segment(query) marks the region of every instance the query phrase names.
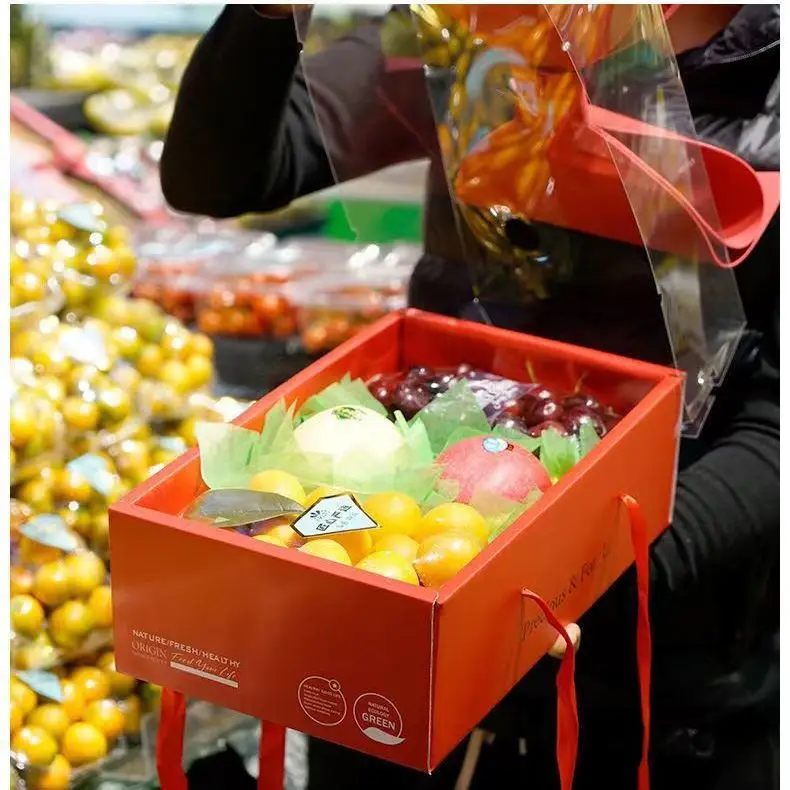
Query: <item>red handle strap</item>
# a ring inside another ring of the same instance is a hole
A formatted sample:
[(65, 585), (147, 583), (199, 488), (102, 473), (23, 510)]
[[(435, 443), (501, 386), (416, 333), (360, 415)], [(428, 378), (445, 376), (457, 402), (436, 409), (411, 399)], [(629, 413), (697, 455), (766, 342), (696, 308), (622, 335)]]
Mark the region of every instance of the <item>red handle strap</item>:
[(643, 728), (642, 754), (638, 774), (638, 790), (649, 790), (650, 785), (649, 766), (649, 752), (651, 716), (650, 700), (651, 686), (652, 648), (649, 608), (649, 546), (647, 522), (641, 508), (636, 499), (629, 495), (622, 495), (621, 500), (627, 509), (630, 523), (631, 538), (635, 559), (638, 601), (636, 647), (641, 709)]
[[(185, 728), (186, 724), (186, 699), (182, 693), (163, 688), (162, 696), (159, 729), (157, 734), (156, 755), (156, 764), (160, 790), (188, 790), (188, 781), (182, 765)], [(284, 786), (285, 728), (269, 723), (261, 722), (261, 735), (259, 755), (259, 772), (257, 786), (258, 790), (281, 790)]]
[(575, 684), (575, 651), (573, 643), (565, 628), (556, 617), (546, 601), (539, 595), (526, 588), (522, 590), (522, 596), (535, 602), (543, 612), (549, 625), (565, 640), (566, 648), (557, 676), (557, 741), (556, 748), (561, 790), (572, 790), (578, 747), (579, 724)]
[[(638, 790), (649, 790), (650, 785), (648, 756), (649, 752), (650, 730), (651, 640), (648, 600), (649, 594), (649, 546), (647, 524), (643, 513), (637, 501), (632, 496), (624, 495), (620, 499), (627, 508), (630, 524), (630, 535), (635, 558), (638, 599), (637, 630), (637, 658), (643, 733), (642, 753), (638, 775)], [(535, 602), (543, 612), (549, 625), (565, 640), (566, 648), (557, 677), (557, 758), (561, 790), (572, 790), (578, 747), (579, 724), (575, 686), (575, 650), (567, 631), (541, 596), (525, 588), (521, 595)]]
[[(712, 261), (724, 268), (733, 268), (745, 260), (760, 240), (767, 213), (773, 213), (769, 198), (765, 193), (765, 185), (747, 163), (728, 151), (619, 114), (585, 102), (583, 107), (589, 129), (599, 136), (611, 149), (624, 157), (678, 203), (698, 227), (710, 252)], [(695, 150), (711, 175), (716, 169), (720, 181), (726, 181), (729, 189), (738, 189), (742, 201), (751, 202), (750, 211), (731, 227), (714, 227), (688, 198), (664, 176), (655, 170), (628, 146), (613, 135), (622, 134), (664, 139), (685, 144)], [(726, 249), (737, 257), (730, 258), (722, 253)]]
[(161, 790), (188, 790), (188, 784), (182, 763), (184, 738), (186, 721), (186, 699), (181, 693), (163, 688), (161, 699), (160, 720), (157, 734), (156, 755), (157, 772)]

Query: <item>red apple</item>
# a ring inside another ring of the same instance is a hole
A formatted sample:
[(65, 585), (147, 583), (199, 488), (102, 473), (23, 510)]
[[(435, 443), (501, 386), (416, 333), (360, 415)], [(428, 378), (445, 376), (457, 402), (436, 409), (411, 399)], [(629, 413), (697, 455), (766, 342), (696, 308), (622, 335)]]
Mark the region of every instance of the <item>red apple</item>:
[(512, 444), (500, 437), (488, 436), (465, 439), (448, 448), (437, 458), (437, 463), (444, 468), (441, 478), (457, 482), (461, 486), (457, 500), (467, 504), (474, 496), (476, 490), (486, 491), (517, 502), (522, 502), (536, 488), (545, 491), (551, 484), (547, 471), (535, 456), (520, 446)]

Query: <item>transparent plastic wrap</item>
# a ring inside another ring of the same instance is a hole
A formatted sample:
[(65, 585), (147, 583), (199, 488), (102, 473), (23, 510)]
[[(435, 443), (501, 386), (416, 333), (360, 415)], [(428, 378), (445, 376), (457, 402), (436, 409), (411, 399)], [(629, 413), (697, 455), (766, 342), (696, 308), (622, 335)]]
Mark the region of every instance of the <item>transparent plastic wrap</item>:
[(297, 283), (285, 289), (285, 297), (295, 308), (296, 325), (303, 349), (312, 355), (330, 350), (350, 338), (360, 330), (392, 311), (405, 307), (409, 277), (412, 273), (412, 267), (391, 267), (387, 266), (353, 270), (331, 274)]
[[(427, 281), (435, 295), (411, 289), (427, 307), (533, 334), (676, 367), (687, 372), (685, 427), (692, 433), (701, 427), (716, 382), (726, 370), (744, 328), (744, 317), (732, 269), (760, 238), (768, 202), (755, 173), (737, 158), (698, 142), (660, 7), (649, 5), (412, 5), (416, 43), (400, 9), (388, 11), (314, 57), (302, 57), (302, 67), (337, 182), (347, 181), (371, 170), (373, 134), (376, 142), (375, 165), (404, 157), (403, 135), (417, 137), (425, 152), (438, 152), (429, 181), (427, 234), (434, 269), (441, 264), (444, 274), (418, 272), (415, 283)], [(356, 46), (364, 46), (365, 66), (355, 78), (368, 100), (341, 114), (333, 98), (329, 64), (346, 56)], [(307, 51), (312, 29), (310, 12), (298, 11), (294, 18)], [(426, 139), (424, 115), (433, 116), (438, 143)], [(461, 295), (450, 305), (445, 295), (453, 289)], [(353, 207), (348, 206), (349, 222), (354, 227)]]

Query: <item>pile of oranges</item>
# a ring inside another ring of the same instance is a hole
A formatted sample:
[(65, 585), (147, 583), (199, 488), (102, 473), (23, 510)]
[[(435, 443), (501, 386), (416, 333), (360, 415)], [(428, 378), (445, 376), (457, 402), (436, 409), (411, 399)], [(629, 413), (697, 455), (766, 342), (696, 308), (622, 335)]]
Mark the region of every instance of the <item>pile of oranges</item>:
[[(479, 512), (467, 504), (452, 502), (441, 504), (423, 513), (419, 504), (405, 493), (394, 491), (372, 495), (361, 502), (363, 509), (379, 528), (334, 534), (305, 540), (291, 525), (291, 520), (284, 518), (266, 522), (264, 531), (253, 538), (281, 548), (292, 548), (309, 555), (336, 562), (410, 584), (434, 588), (444, 584), (480, 553), (487, 544), (491, 526)], [(324, 487), (315, 488), (308, 496), (300, 482), (287, 472), (268, 470), (254, 476), (250, 484), (251, 489), (283, 495), (308, 508), (322, 498), (345, 493), (340, 490)]]
[(12, 753), (26, 765), (26, 786), (32, 790), (67, 790), (76, 772), (101, 760), (123, 739), (135, 739), (139, 736), (144, 696), (151, 702), (152, 688), (142, 688), (136, 680), (116, 672), (113, 652), (106, 652), (96, 657), (92, 665), (81, 664), (69, 670), (59, 669), (61, 697), (58, 701), (43, 698), (13, 674), (10, 683), (10, 724)]
[(38, 543), (23, 535), (20, 540), (18, 549), (19, 563), (11, 567), (10, 614), (14, 638), (12, 644), (12, 664), (16, 669), (27, 670), (47, 668), (91, 643), (108, 643), (112, 624), (112, 605), (105, 564), (97, 554), (86, 549), (67, 554), (58, 549)]

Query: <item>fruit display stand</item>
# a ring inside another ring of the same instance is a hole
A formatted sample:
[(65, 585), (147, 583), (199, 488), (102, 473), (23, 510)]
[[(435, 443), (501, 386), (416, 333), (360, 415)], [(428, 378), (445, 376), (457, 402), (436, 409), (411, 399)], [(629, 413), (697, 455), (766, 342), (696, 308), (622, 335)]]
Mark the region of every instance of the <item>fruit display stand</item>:
[(153, 744), (145, 742), (146, 716), (155, 716), (159, 690), (115, 670), (111, 630), (112, 616), (108, 547), (108, 504), (191, 445), (195, 420), (224, 420), (243, 411), (244, 404), (211, 397), (213, 345), (207, 337), (191, 331), (153, 304), (125, 296), (135, 266), (128, 229), (110, 220), (99, 203), (69, 203), (76, 195), (55, 171), (46, 174), (49, 180), (21, 179), (20, 188), (32, 184), (60, 189), (61, 200), (30, 200), (15, 192), (11, 199), (11, 354), (10, 421), (11, 488), (11, 705), (12, 763), (25, 790), (69, 788), (113, 777), (129, 786), (153, 781)]

